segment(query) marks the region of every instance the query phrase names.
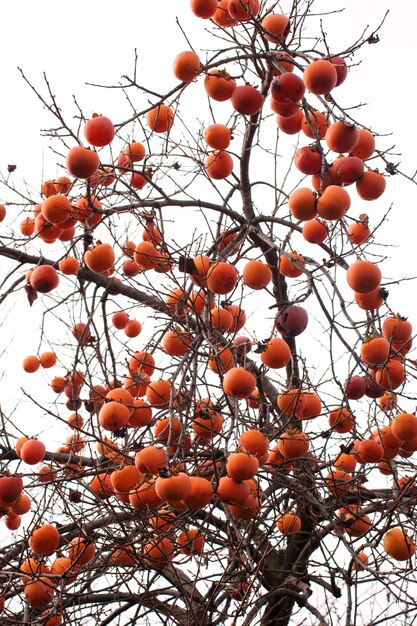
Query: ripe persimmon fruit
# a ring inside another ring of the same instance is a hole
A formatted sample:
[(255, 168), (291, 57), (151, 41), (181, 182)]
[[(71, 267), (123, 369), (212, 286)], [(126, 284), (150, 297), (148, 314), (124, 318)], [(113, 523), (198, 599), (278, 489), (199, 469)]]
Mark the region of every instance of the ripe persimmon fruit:
[(95, 174), (99, 167), (99, 163), (100, 163), (98, 154), (94, 151), (81, 146), (76, 146), (69, 151), (66, 158), (66, 166), (70, 174), (75, 177), (85, 179)]
[(93, 114), (92, 118), (85, 123), (84, 130), (84, 135), (88, 143), (96, 147), (102, 147), (111, 143), (115, 135), (114, 125), (108, 117), (101, 115)]
[(198, 76), (201, 66), (201, 62), (199, 57), (195, 52), (188, 50), (178, 54), (174, 59), (173, 68), (173, 73), (177, 79), (183, 82), (191, 82)]
[(146, 115), (146, 120), (149, 127), (153, 132), (160, 133), (164, 133), (170, 130), (173, 124), (174, 120), (174, 112), (172, 108), (167, 105), (161, 104), (149, 111)]

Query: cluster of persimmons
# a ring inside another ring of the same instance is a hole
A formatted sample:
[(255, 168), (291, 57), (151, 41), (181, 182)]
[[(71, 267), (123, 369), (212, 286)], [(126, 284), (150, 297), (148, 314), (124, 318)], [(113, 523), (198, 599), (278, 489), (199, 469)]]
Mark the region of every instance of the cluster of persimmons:
[[(226, 120), (233, 116), (235, 125), (273, 124), (284, 134), (297, 134), (313, 142), (296, 150), (292, 167), (309, 179), (286, 196), (287, 216), (279, 228), (297, 232), (322, 255), (332, 249), (336, 237), (342, 238), (350, 251), (339, 262), (337, 283), (366, 322), (359, 350), (352, 349), (355, 367), (339, 390), (340, 401), (330, 407), (316, 387), (294, 374), (301, 359), (294, 341), (308, 329), (309, 314), (297, 299), (280, 301), (276, 295), (305, 281), (313, 283), (321, 264), (283, 244), (285, 237), (268, 240), (278, 253), (275, 265), (257, 239), (248, 257), (240, 255), (249, 232), (247, 215), (219, 230), (208, 248), (186, 256), (169, 241), (157, 213), (123, 212), (124, 218), (142, 222), (142, 240), (117, 243), (109, 237), (116, 208), (107, 201), (119, 188), (130, 189), (137, 207), (146, 193), (145, 207), (150, 208), (156, 178), (148, 145), (158, 136), (168, 139), (176, 128), (175, 102), (161, 101), (146, 111), (147, 138), (124, 143), (114, 163), (104, 164), (101, 149), (119, 142), (117, 126), (105, 115), (93, 115), (83, 126), (83, 139), (66, 153), (66, 173), (42, 184), (42, 196), (18, 227), (29, 244), (47, 244), (55, 259), (48, 261), (45, 250), (26, 275), (27, 293), (68, 297), (68, 286), (74, 290), (73, 299), (81, 298), (77, 281), (104, 288), (103, 302), (108, 298), (135, 297), (148, 286), (171, 280), (169, 288), (155, 288), (154, 310), (165, 319), (164, 332), (135, 345), (151, 314), (121, 306), (111, 313), (99, 308), (71, 325), (74, 358), (69, 361), (52, 349), (23, 359), (23, 370), (29, 374), (50, 376), (50, 398), (57, 394), (60, 420), (68, 425), (69, 439), (55, 452), (48, 452), (41, 438), (29, 433), (17, 438), (14, 454), (0, 476), (0, 504), (6, 528), (17, 532), (23, 515), (33, 515), (37, 500), (30, 497), (31, 490), (54, 489), (88, 475), (86, 488), (98, 510), (107, 511), (109, 506), (146, 524), (146, 533), (113, 546), (107, 568), (137, 566), (162, 572), (178, 554), (186, 557), (202, 555), (211, 537), (208, 509), (244, 528), (272, 513), (281, 544), (307, 532), (291, 486), (292, 473), (307, 465), (316, 480), (317, 495), (331, 510), (331, 530), (341, 531), (347, 542), (371, 535), (375, 525), (359, 477), (365, 468), (377, 468), (395, 481), (396, 489), (407, 497), (413, 486), (412, 476), (399, 476), (395, 460), (407, 459), (417, 451), (417, 416), (400, 408), (399, 396), (406, 380), (407, 355), (412, 346), (412, 323), (391, 312), (381, 315), (386, 300), (379, 263), (366, 259), (366, 247), (373, 238), (366, 216), (346, 221), (354, 190), (363, 201), (375, 201), (383, 195), (387, 178), (372, 166), (376, 157), (374, 134), (331, 109), (334, 90), (348, 78), (348, 65), (342, 56), (292, 54), (286, 42), (293, 26), (290, 17), (270, 11), (260, 18), (259, 0), (191, 0), (191, 12), (224, 31), (252, 26), (267, 71), (256, 87), (234, 78), (227, 68), (206, 67), (194, 50), (186, 50), (175, 57), (173, 72), (184, 88), (203, 77), (203, 88), (210, 102), (225, 102), (224, 121), (206, 125), (202, 137), (204, 145), (198, 165), (200, 177), (220, 185), (237, 180), (237, 159), (229, 149), (234, 135)], [(45, 625), (62, 624), (62, 610), (47, 610), (66, 586), (78, 582), (100, 557), (100, 547), (81, 520), (74, 520), (70, 538), (55, 525), (42, 520), (27, 532), (17, 567), (26, 601), (37, 611), (45, 611)], [(254, 341), (243, 302), (259, 292), (266, 301), (274, 295), (278, 312), (267, 340)], [(381, 521), (383, 551), (397, 561), (408, 561), (415, 553), (415, 542), (400, 522), (386, 526)], [(314, 421), (325, 417), (329, 438), (346, 435), (340, 451), (326, 459), (316, 448)], [(119, 348), (117, 371), (103, 373), (99, 381), (89, 373), (100, 343), (112, 353)], [(379, 412), (374, 428), (364, 427), (355, 418), (354, 403), (364, 397)], [(359, 571), (368, 567), (369, 553), (350, 547), (351, 567)], [(275, 506), (269, 498), (276, 484), (289, 490), (285, 506)], [(0, 220), (7, 220), (7, 208), (1, 205)], [(185, 375), (195, 367), (194, 384)], [(265, 108), (276, 114), (276, 120), (265, 115)], [(67, 372), (56, 371), (61, 363)]]

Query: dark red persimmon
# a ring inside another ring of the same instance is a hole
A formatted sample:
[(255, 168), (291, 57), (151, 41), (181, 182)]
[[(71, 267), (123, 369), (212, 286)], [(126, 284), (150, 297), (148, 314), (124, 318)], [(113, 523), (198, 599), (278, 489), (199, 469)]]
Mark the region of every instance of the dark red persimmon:
[(105, 116), (93, 114), (92, 118), (88, 121), (84, 127), (84, 135), (88, 143), (96, 147), (102, 147), (111, 143), (115, 135), (115, 130), (113, 124), (109, 118)]
[(33, 288), (37, 291), (41, 293), (48, 293), (57, 287), (59, 283), (59, 277), (57, 272), (52, 266), (48, 265), (40, 265), (32, 271), (30, 278), (30, 283)]
[(245, 115), (253, 115), (259, 112), (262, 107), (263, 99), (261, 93), (256, 88), (249, 85), (244, 85), (242, 86), (238, 86), (233, 92), (231, 98), (231, 102), (234, 109), (238, 112)]
[(70, 174), (75, 177), (84, 179), (88, 178), (97, 172), (100, 161), (97, 153), (92, 150), (80, 146), (76, 146), (70, 150), (66, 158), (66, 166)]
[(271, 96), (275, 101), (283, 103), (289, 102), (290, 103), (298, 103), (304, 95), (305, 91), (305, 86), (303, 80), (295, 74), (287, 72), (273, 79), (271, 83)]

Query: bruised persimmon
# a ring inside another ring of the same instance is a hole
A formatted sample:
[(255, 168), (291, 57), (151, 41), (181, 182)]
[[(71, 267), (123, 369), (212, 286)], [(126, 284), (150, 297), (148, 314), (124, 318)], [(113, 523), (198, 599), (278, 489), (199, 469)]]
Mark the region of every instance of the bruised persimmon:
[(19, 228), (22, 235), (26, 236), (30, 236), (34, 234), (35, 230), (35, 223), (34, 219), (33, 219), (29, 217), (23, 219), (20, 223)]
[(108, 400), (130, 406), (133, 402), (133, 398), (130, 392), (125, 388), (124, 388), (118, 386), (114, 388), (110, 388), (106, 395), (106, 400)]
[(32, 272), (30, 276), (30, 283), (33, 288), (37, 291), (41, 293), (49, 293), (57, 287), (59, 283), (59, 278), (58, 274), (54, 268), (50, 265), (38, 265)]
[(231, 104), (236, 111), (244, 115), (254, 115), (261, 110), (263, 103), (263, 97), (259, 90), (249, 84), (245, 85), (237, 86), (233, 92), (231, 98)]
[(329, 93), (336, 86), (337, 80), (337, 74), (335, 66), (329, 61), (324, 59), (316, 60), (311, 63), (304, 69), (303, 80), (308, 91), (316, 95), (323, 95)]
[(238, 279), (238, 274), (234, 265), (223, 261), (223, 262), (214, 263), (210, 266), (207, 277), (207, 288), (214, 293), (221, 295), (224, 295), (233, 291)]
[(81, 146), (76, 146), (69, 151), (66, 158), (66, 166), (70, 174), (75, 177), (85, 179), (93, 175), (98, 170), (100, 161), (98, 154), (94, 151)]
[(271, 84), (271, 96), (273, 100), (282, 103), (299, 103), (303, 97), (305, 92), (305, 86), (303, 80), (295, 74), (287, 72), (274, 78)]
[(7, 509), (7, 505), (14, 502), (18, 499), (22, 492), (23, 488), (23, 482), (21, 476), (9, 476), (5, 475), (0, 478), (0, 500)]
[(113, 432), (118, 430), (128, 424), (130, 413), (130, 409), (119, 402), (112, 401), (103, 405), (100, 410), (98, 416), (100, 425), (106, 430)]
[(311, 145), (304, 146), (295, 151), (294, 158), (294, 164), (296, 168), (304, 174), (309, 175), (317, 174), (321, 171), (322, 165), (322, 159), (321, 154), (315, 143)]

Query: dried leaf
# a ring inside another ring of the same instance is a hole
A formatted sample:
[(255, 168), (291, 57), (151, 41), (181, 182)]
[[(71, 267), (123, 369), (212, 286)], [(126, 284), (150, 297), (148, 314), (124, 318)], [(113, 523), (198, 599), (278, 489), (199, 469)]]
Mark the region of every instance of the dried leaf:
[(38, 297), (37, 291), (30, 285), (27, 285), (26, 284), (25, 289), (30, 307), (36, 301)]

